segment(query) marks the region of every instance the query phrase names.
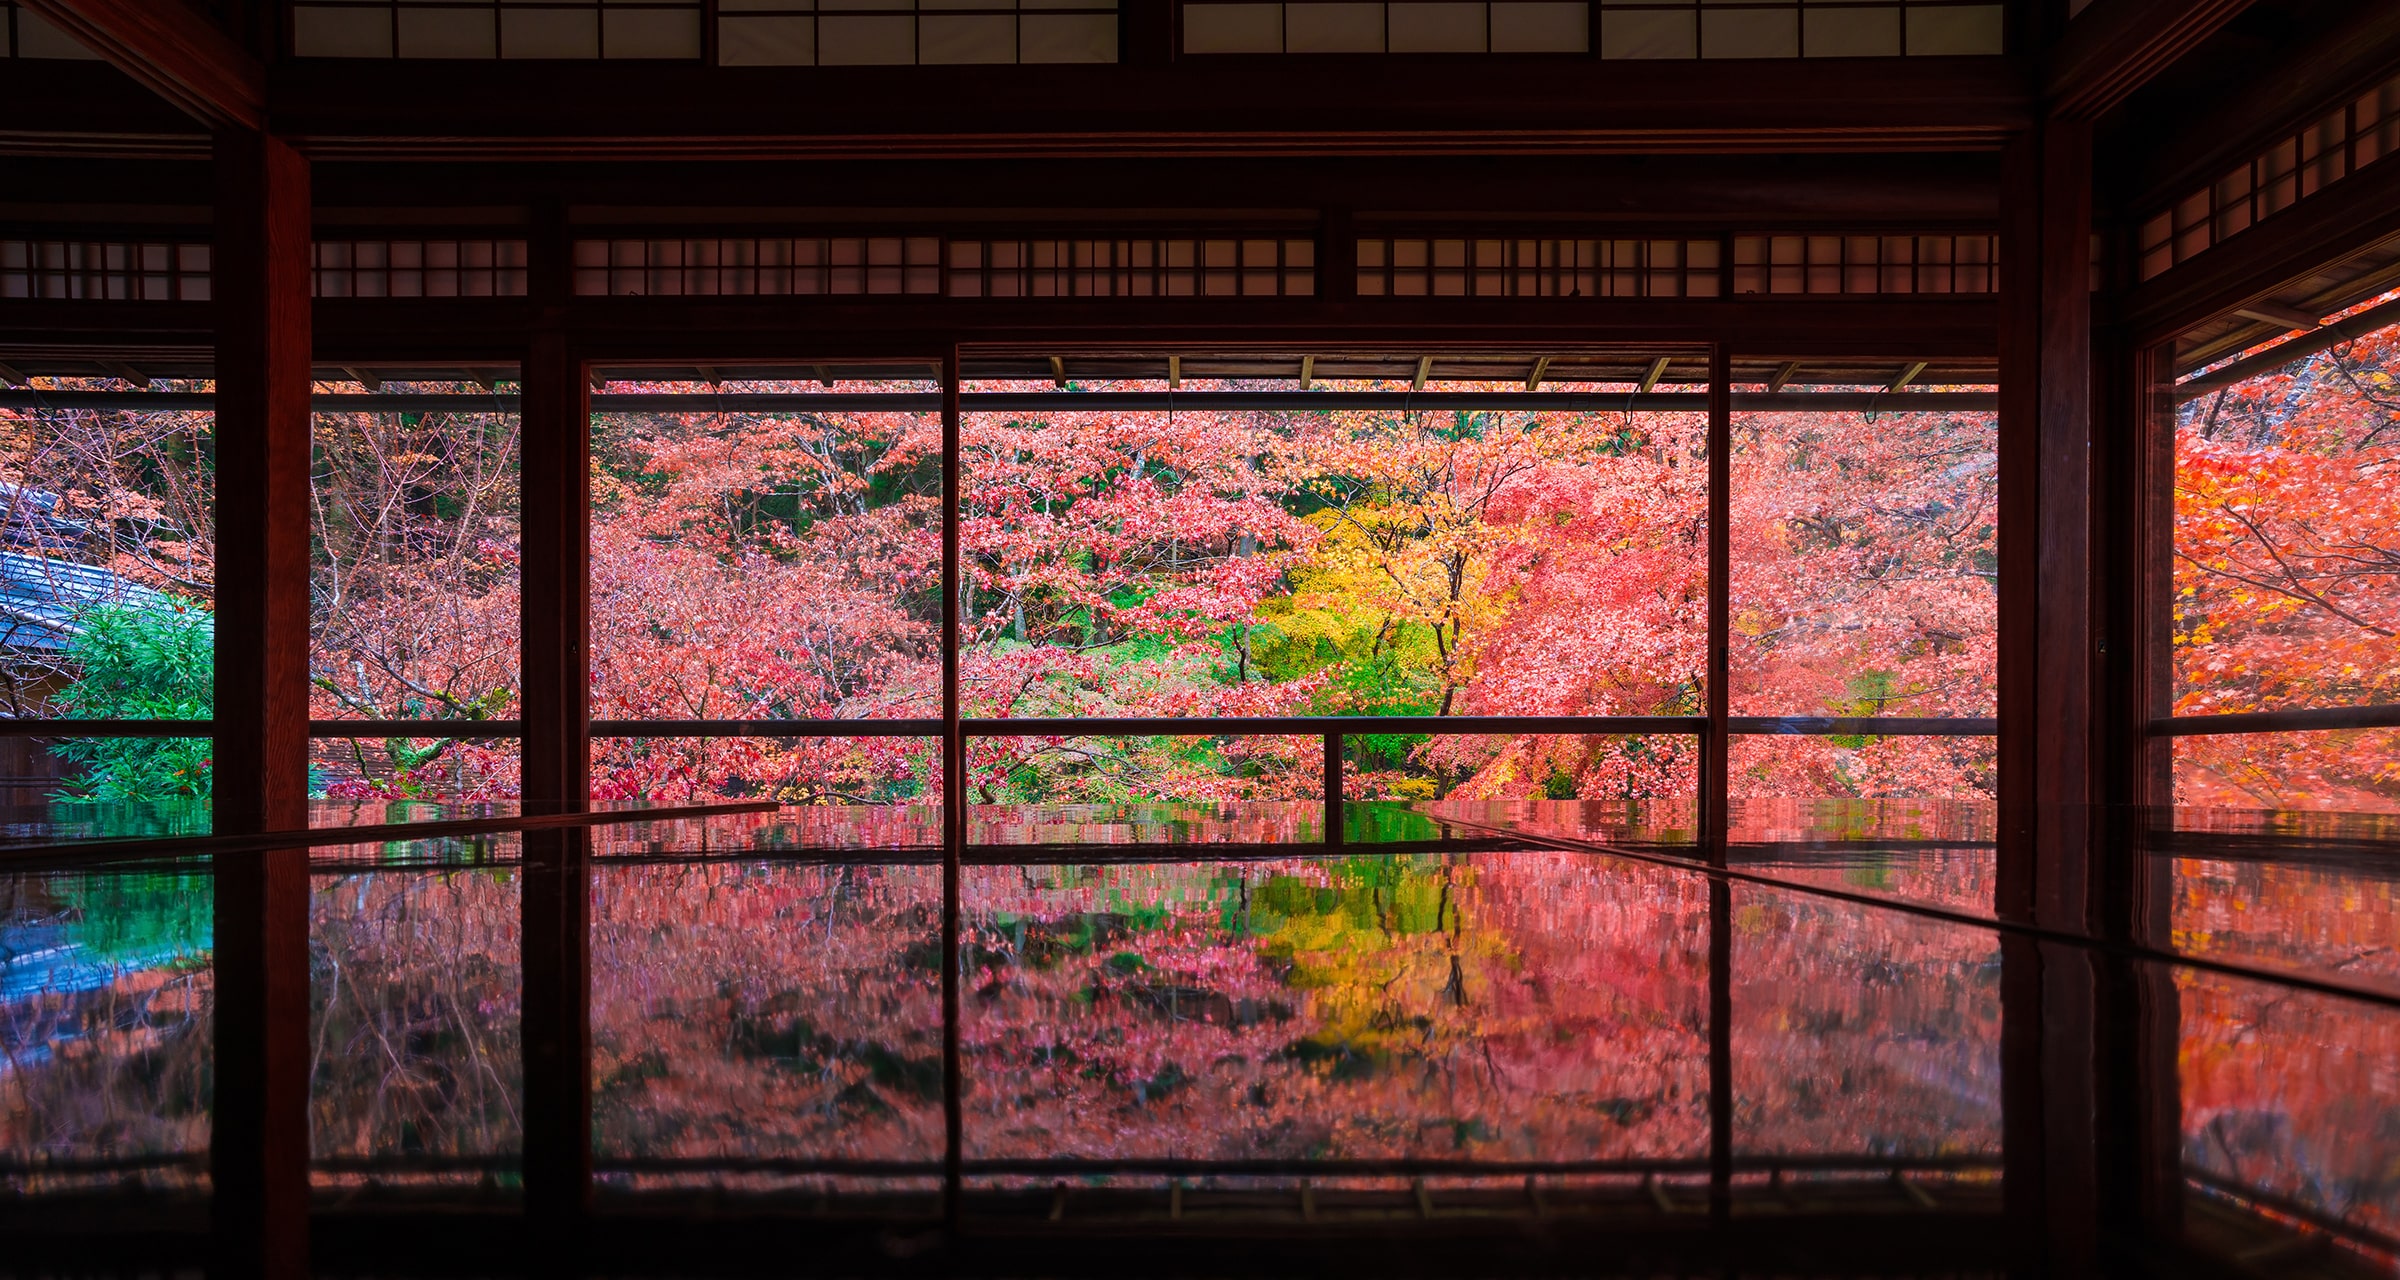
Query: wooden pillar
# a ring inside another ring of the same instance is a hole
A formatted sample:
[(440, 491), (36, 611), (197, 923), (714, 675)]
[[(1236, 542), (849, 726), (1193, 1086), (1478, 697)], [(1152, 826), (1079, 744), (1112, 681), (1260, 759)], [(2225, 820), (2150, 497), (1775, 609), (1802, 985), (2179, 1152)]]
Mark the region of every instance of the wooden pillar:
[[(213, 779), (214, 828), (222, 834), (290, 830), (306, 827), (310, 538), (311, 229), (309, 163), (281, 139), (230, 129), (215, 137), (216, 223), (211, 275), (217, 316), (215, 428), (218, 460)], [(305, 848), (225, 857), (216, 870), (214, 909), (215, 1051), (211, 1156), (217, 1272), (225, 1276), (302, 1277), (308, 1270), (308, 880)]]
[[(2012, 142), (2004, 159), (2000, 373), (2000, 811), (1996, 906), (2003, 918), (2085, 933), (2097, 925), (2092, 810), (2096, 726), (2092, 394), (2091, 134), (2084, 122), (2049, 119)], [(2018, 1237), (2034, 1252), (2020, 1262), (2052, 1276), (2093, 1275), (2097, 1267), (2095, 1116), (2098, 979), (2089, 952), (2014, 936), (2003, 941), (2003, 1089), (2006, 1198)]]
[(522, 644), (523, 794), (529, 805), (581, 810), (588, 796), (589, 756), (588, 658), (589, 490), (589, 387), (563, 330), (565, 308), (571, 301), (571, 238), (561, 210), (552, 210), (529, 235), (529, 289), (536, 317), (521, 371)]
[(2094, 897), (2088, 855), (2095, 725), (2092, 497), (2091, 140), (2087, 124), (2052, 120), (2011, 143), (2005, 162), (2000, 419), (2000, 850), (1998, 909), (2008, 918), (2076, 930), (2090, 928)]
[[(521, 369), (522, 562), (521, 669), (523, 739), (522, 792), (527, 813), (582, 810), (588, 803), (589, 752), (588, 587), (589, 402), (587, 381), (560, 325), (570, 292), (570, 242), (563, 217), (555, 210), (529, 235), (529, 286), (536, 317)], [(527, 833), (521, 893), (524, 1074), (524, 1169), (527, 1222), (534, 1257), (565, 1272), (575, 1269), (577, 1230), (587, 1207), (590, 1187), (589, 832), (555, 830)]]

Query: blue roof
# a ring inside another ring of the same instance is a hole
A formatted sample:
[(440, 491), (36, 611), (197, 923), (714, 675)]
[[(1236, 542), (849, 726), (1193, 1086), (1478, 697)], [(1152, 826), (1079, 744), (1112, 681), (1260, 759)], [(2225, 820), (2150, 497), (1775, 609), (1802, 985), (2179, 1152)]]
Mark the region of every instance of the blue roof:
[(168, 596), (99, 567), (14, 552), (0, 552), (0, 647), (23, 651), (54, 652), (65, 650), (81, 631), (79, 617), (97, 606), (146, 607), (166, 604)]

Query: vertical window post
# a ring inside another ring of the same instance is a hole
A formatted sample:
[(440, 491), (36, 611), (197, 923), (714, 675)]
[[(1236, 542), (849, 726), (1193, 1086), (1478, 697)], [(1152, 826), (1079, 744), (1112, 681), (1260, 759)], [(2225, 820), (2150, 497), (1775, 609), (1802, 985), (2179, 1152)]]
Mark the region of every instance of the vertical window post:
[[(582, 810), (589, 802), (589, 389), (580, 362), (555, 318), (570, 290), (570, 239), (557, 209), (529, 235), (528, 288), (538, 316), (522, 366), (522, 577), (521, 642), (523, 810), (529, 814)], [(590, 1181), (589, 830), (581, 828), (527, 833), (521, 889), (524, 1075), (524, 1168), (527, 1219), (536, 1248), (553, 1252), (572, 1249), (588, 1198)]]
[(1708, 514), (1706, 725), (1702, 743), (1701, 790), (1703, 845), (1711, 864), (1723, 865), (1729, 818), (1729, 790), (1730, 512), (1730, 352), (1722, 342), (1711, 348), (1707, 438)]
[[(218, 569), (214, 656), (213, 814), (217, 833), (238, 834), (306, 828), (310, 615), (311, 197), (309, 163), (285, 141), (258, 133), (228, 128), (214, 139), (217, 201), (213, 258), (217, 315)], [(214, 959), (217, 994), (211, 1163), (218, 1268), (222, 1274), (297, 1278), (308, 1274), (309, 1028), (307, 850), (294, 848), (224, 858), (215, 877)]]
[[(1729, 823), (1730, 473), (1730, 351), (1721, 341), (1710, 352), (1708, 406), (1708, 639), (1706, 689), (1707, 724), (1702, 738), (1702, 834), (1705, 856), (1712, 865), (1725, 866)], [(1733, 1137), (1733, 1095), (1731, 1033), (1731, 883), (1718, 877), (1709, 885), (1709, 1001), (1710, 1213), (1718, 1221), (1730, 1216)]]
[(944, 846), (942, 870), (942, 961), (944, 1150), (943, 1209), (946, 1224), (956, 1229), (961, 1211), (963, 1140), (960, 972), (961, 868), (967, 833), (966, 796), (967, 757), (961, 709), (962, 608), (960, 526), (962, 520), (960, 377), (959, 350), (953, 344), (942, 365), (942, 712), (943, 722)]

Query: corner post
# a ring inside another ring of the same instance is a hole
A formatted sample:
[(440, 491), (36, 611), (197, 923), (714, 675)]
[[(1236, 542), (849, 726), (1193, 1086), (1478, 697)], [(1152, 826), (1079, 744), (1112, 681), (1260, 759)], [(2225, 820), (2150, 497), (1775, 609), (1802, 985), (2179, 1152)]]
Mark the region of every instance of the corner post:
[[(2088, 122), (2050, 117), (2015, 138), (2005, 152), (2000, 353), (2000, 795), (1995, 907), (2002, 918), (2077, 933), (2092, 932), (2100, 899), (2092, 855), (2096, 656), (2093, 518), (2092, 138)], [(2087, 949), (2013, 936), (2002, 943), (2005, 1194), (2018, 1239), (2040, 1254), (2020, 1259), (2049, 1275), (2091, 1275), (2097, 1267), (2096, 1052), (2099, 974)]]

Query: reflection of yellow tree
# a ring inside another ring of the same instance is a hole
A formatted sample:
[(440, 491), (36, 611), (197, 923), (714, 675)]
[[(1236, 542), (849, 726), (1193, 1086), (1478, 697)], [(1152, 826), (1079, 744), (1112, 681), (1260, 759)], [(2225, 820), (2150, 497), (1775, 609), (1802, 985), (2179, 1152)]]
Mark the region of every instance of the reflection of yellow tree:
[(1505, 933), (1467, 928), (1459, 900), (1475, 880), (1475, 872), (1446, 859), (1436, 866), (1416, 869), (1381, 859), (1338, 889), (1271, 882), (1264, 895), (1268, 908), (1294, 907), (1263, 929), (1261, 955), (1290, 964), (1287, 985), (1314, 993), (1315, 1031), (1294, 1046), (1294, 1055), (1340, 1072), (1413, 1064), (1429, 1077), (1476, 1069), (1476, 1053), (1494, 1030), (1488, 998), (1493, 977), (1520, 968)]

